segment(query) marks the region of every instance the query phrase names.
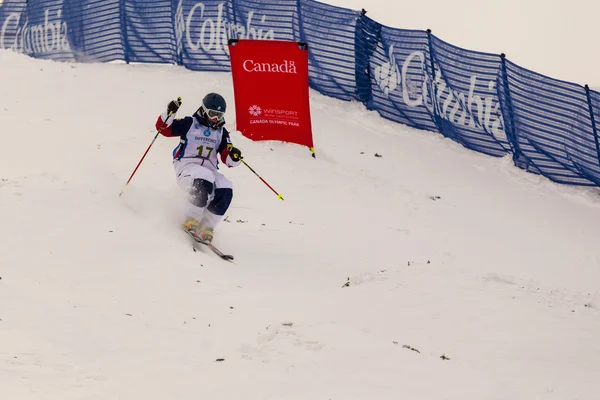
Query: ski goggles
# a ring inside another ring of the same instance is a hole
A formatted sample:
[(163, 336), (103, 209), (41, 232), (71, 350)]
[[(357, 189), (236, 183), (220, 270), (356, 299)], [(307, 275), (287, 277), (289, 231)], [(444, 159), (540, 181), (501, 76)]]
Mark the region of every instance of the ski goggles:
[(208, 114), (209, 118), (215, 118), (222, 119), (224, 115), (224, 112), (210, 109), (207, 110), (207, 116)]

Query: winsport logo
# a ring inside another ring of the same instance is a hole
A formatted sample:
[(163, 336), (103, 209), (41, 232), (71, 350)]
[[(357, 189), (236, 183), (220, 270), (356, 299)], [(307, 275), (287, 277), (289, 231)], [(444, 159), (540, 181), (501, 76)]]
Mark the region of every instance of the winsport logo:
[(249, 114), (256, 117), (261, 115), (262, 113), (262, 112), (261, 108), (257, 105), (252, 105), (254, 106), (249, 107)]

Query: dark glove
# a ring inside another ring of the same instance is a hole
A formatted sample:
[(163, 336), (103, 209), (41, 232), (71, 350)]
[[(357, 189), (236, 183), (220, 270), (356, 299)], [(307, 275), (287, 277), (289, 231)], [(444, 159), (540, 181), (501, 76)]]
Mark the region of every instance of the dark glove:
[(236, 162), (240, 161), (243, 158), (240, 150), (234, 147), (232, 147), (229, 154), (230, 154), (232, 160)]
[(178, 110), (182, 103), (180, 96), (177, 100), (172, 100), (168, 105), (167, 110), (169, 113), (170, 114), (175, 114)]

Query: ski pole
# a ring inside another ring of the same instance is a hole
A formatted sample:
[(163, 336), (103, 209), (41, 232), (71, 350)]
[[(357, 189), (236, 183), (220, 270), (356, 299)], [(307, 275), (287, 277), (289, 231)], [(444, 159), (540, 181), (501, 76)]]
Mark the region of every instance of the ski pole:
[[(125, 189), (133, 177), (147, 154), (155, 141), (165, 126), (167, 121), (172, 114), (172, 113), (173, 112), (169, 111), (167, 119), (164, 121), (161, 127), (157, 132), (155, 136), (135, 168), (131, 175), (127, 181), (125, 186), (118, 196), (122, 195)], [(178, 97), (177, 101), (181, 104), (181, 97)]]
[(276, 192), (263, 178), (259, 175), (242, 159), (241, 160), (242, 162), (267, 186), (278, 196), (278, 199), (283, 200), (284, 200), (282, 195)]

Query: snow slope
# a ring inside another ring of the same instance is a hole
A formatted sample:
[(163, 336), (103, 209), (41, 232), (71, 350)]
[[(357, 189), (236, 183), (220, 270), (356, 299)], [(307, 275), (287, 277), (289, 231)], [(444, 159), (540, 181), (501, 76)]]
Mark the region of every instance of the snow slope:
[[(378, 399), (598, 399), (600, 358), (599, 277), (600, 198), (595, 190), (559, 186), (514, 168), (509, 159), (495, 159), (471, 152), (433, 133), (414, 130), (384, 120), (355, 103), (345, 103), (310, 91), (317, 159), (312, 159), (308, 150), (291, 144), (251, 142), (235, 132), (232, 137), (250, 165), (286, 197), (281, 202), (245, 167), (223, 171), (235, 184), (235, 196), (226, 220), (217, 229), (215, 243), (236, 256), (234, 265), (192, 250), (186, 235), (178, 229), (184, 195), (176, 186), (170, 160), (175, 141), (159, 137), (122, 197), (117, 196), (154, 135), (154, 121), (170, 99), (183, 96), (181, 115), (193, 113), (205, 92), (217, 90), (233, 103), (230, 74), (192, 72), (176, 66), (67, 64), (34, 59), (0, 50), (1, 93), (0, 98), (0, 344), (0, 394), (3, 399)], [(228, 110), (229, 128), (235, 129), (234, 106)]]

